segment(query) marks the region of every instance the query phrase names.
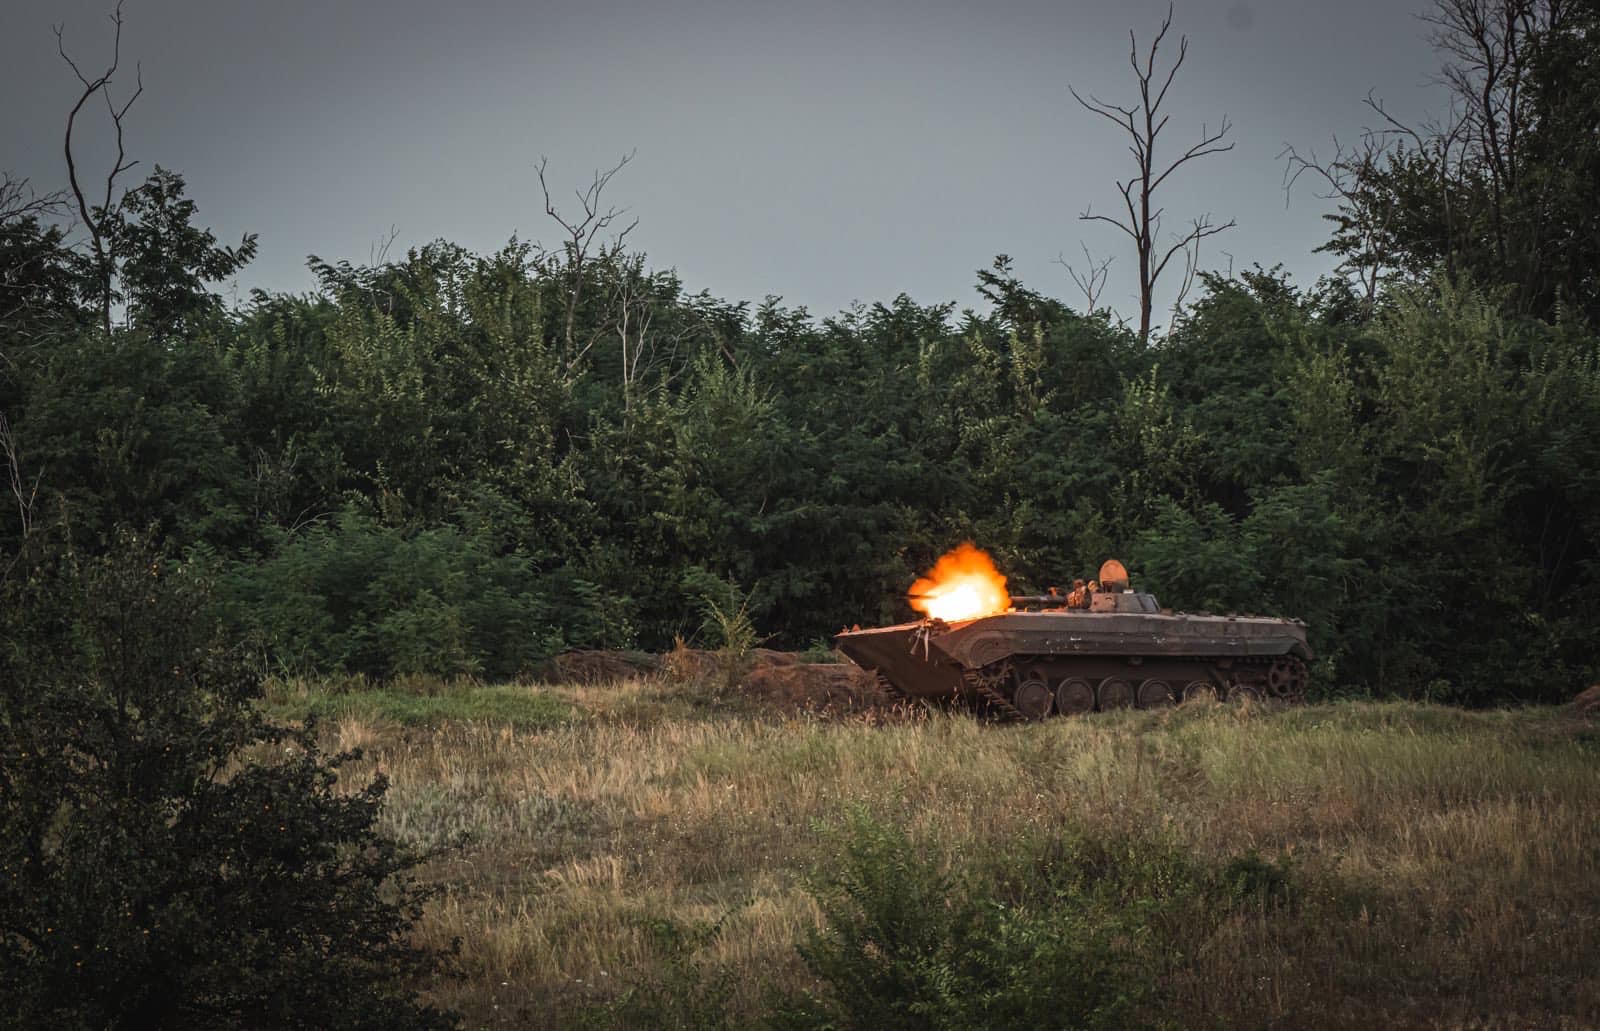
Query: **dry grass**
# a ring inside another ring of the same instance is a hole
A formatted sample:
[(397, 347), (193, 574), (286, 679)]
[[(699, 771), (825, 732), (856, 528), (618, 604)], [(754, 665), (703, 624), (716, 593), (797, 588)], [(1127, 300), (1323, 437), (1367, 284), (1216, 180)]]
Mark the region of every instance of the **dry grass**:
[(340, 744), (361, 744), (392, 782), (387, 821), (398, 835), (430, 845), (465, 831), (472, 843), (430, 873), (449, 886), (420, 929), (431, 942), (461, 938), (466, 980), (435, 987), (436, 998), (465, 1012), (469, 1026), (557, 1026), (661, 967), (660, 921), (703, 929), (693, 961), (733, 970), (735, 1014), (754, 1020), (766, 985), (792, 988), (808, 982), (793, 945), (822, 918), (803, 881), (806, 871), (830, 859), (818, 827), (863, 810), (944, 845), (954, 862), (1064, 827), (1170, 836), (1204, 861), (1254, 851), (1291, 857), (1310, 895), (1290, 911), (1238, 909), (1185, 948), (1186, 960), (1161, 976), (1167, 1015), (1179, 1026), (1597, 1026), (1600, 1010), (1600, 742), (1591, 723), (1554, 710), (1470, 713), (1418, 705), (1353, 703), (1273, 711), (1207, 706), (998, 727), (955, 713), (886, 724), (789, 719), (695, 706), (678, 687), (635, 680), (592, 687), (494, 689), (551, 695), (583, 715), (543, 728), (473, 719), (418, 728), (356, 710), (326, 729)]

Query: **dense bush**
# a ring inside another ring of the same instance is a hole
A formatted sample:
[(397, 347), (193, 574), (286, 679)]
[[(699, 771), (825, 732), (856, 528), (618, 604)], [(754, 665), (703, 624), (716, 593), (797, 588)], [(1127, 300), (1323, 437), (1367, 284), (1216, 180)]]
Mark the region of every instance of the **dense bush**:
[(224, 608), (236, 630), (262, 648), (277, 668), (291, 672), (342, 671), (382, 678), (410, 673), (514, 675), (566, 646), (594, 644), (603, 629), (594, 587), (563, 570), (541, 574), (522, 553), (498, 553), (482, 533), (465, 533), (450, 525), (412, 532), (384, 526), (348, 508), (334, 520), (293, 534), (269, 529), (266, 559), (233, 564), (220, 585)]
[(185, 570), (171, 568), (138, 541), (121, 536), (106, 559), (36, 566), (2, 586), (6, 617), (0, 651), (0, 992), (6, 1003), (5, 1024), (22, 1027), (445, 1027), (449, 1016), (415, 1001), (416, 979), (438, 972), (449, 957), (410, 944), (408, 932), (430, 894), (409, 876), (421, 858), (376, 829), (385, 783), (381, 776), (363, 787), (339, 783), (341, 768), (355, 756), (323, 754), (314, 731), (273, 727), (258, 714), (259, 685), (218, 637), (203, 598)]
[(1160, 972), (1183, 962), (1187, 949), (1238, 908), (1290, 904), (1299, 890), (1287, 865), (1248, 854), (1213, 868), (1196, 862), (1172, 842), (1067, 829), (1038, 841), (1018, 840), (1000, 855), (958, 856), (936, 841), (914, 840), (902, 830), (860, 815), (840, 834), (839, 853), (813, 885), (827, 922), (799, 948), (809, 970), (825, 987), (824, 993), (789, 1000), (776, 1024), (794, 1028), (973, 1029), (995, 1027), (1080, 1028), (1128, 1026), (1144, 1022)]

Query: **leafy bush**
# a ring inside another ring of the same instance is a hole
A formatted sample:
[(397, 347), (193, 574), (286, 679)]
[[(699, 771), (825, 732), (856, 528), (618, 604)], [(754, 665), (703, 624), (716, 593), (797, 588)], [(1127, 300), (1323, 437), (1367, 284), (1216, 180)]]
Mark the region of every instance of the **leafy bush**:
[(294, 730), (269, 725), (255, 708), (261, 689), (205, 616), (209, 604), (184, 570), (171, 570), (137, 540), (123, 536), (110, 556), (80, 567), (70, 560), (3, 589), (7, 624), (0, 655), (0, 990), (15, 1026), (208, 1028), (220, 1026), (414, 1028), (449, 1027), (449, 1016), (415, 1001), (416, 980), (439, 973), (449, 956), (410, 944), (409, 931), (430, 894), (410, 874), (423, 858), (377, 830), (386, 784), (381, 775), (357, 791), (341, 781), (341, 770), (356, 754), (325, 755), (317, 746), (314, 728)]
[(291, 671), (335, 670), (384, 678), (411, 673), (512, 676), (567, 646), (590, 643), (601, 628), (593, 587), (563, 571), (542, 574), (522, 555), (497, 553), (484, 537), (444, 526), (413, 533), (382, 525), (355, 510), (345, 509), (334, 522), (294, 534), (273, 532), (271, 556), (258, 564), (236, 563), (222, 582), (225, 609), (234, 625), (260, 644), (278, 667)]
[(684, 588), (696, 596), (702, 616), (701, 633), (716, 649), (720, 690), (733, 691), (749, 670), (753, 651), (764, 640), (758, 635), (751, 610), (751, 593), (744, 592), (734, 583), (717, 577), (696, 566), (684, 576)]
[(1066, 885), (1027, 892), (1022, 899), (1007, 900), (974, 869), (942, 870), (942, 856), (914, 844), (902, 831), (857, 817), (844, 841), (837, 865), (814, 885), (828, 923), (799, 948), (807, 966), (828, 988), (828, 995), (792, 1001), (777, 1022), (786, 1027), (962, 1028), (1015, 1027), (1103, 1027), (1121, 1023), (1143, 989), (1117, 937), (1123, 922), (1094, 904), (1092, 892)]
[(1165, 839), (1092, 834), (1070, 828), (1036, 841), (1018, 840), (1002, 853), (978, 859), (950, 855), (940, 845), (914, 841), (903, 831), (858, 814), (844, 831), (837, 857), (812, 886), (827, 920), (799, 949), (807, 967), (828, 991), (785, 1001), (775, 1023), (789, 1028), (858, 1028), (1121, 1027), (1137, 1022), (1161, 972), (1180, 962), (1237, 906), (1284, 906), (1298, 896), (1298, 886), (1288, 865), (1250, 853), (1214, 867), (1195, 862), (1179, 845)]

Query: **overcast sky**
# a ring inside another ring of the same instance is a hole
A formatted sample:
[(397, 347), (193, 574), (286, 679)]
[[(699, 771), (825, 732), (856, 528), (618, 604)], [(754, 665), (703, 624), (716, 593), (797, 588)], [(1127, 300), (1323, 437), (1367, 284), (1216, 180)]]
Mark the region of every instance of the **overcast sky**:
[[(606, 195), (641, 220), (630, 242), (696, 289), (739, 301), (778, 294), (819, 314), (905, 292), (919, 301), (978, 306), (974, 271), (1007, 252), (1029, 285), (1071, 300), (1074, 290), (1053, 259), (1080, 246), (1116, 258), (1110, 303), (1131, 313), (1134, 259), (1114, 229), (1077, 220), (1086, 207), (1111, 212), (1131, 160), (1112, 126), (1075, 106), (1066, 87), (1132, 104), (1127, 29), (1148, 40), (1166, 9), (1157, 0), (990, 0), (982, 3), (813, 0), (724, 0), (635, 2), (126, 0), (124, 64), (142, 63), (145, 92), (127, 122), (130, 156), (184, 173), (204, 220), (226, 241), (256, 231), (261, 252), (238, 286), (309, 290), (306, 255), (363, 262), (394, 226), (397, 251), (441, 237), (485, 253), (513, 235), (554, 244), (533, 171), (542, 154), (564, 196), (627, 151), (637, 154)], [(1205, 266), (1282, 263), (1304, 283), (1326, 270), (1324, 203), (1302, 190), (1286, 209), (1277, 154), (1287, 141), (1305, 147), (1358, 132), (1369, 89), (1411, 117), (1437, 108), (1436, 60), (1414, 15), (1427, 0), (1178, 0), (1173, 32), (1190, 36), (1190, 52), (1170, 99), (1169, 147), (1185, 146), (1227, 114), (1235, 150), (1187, 167), (1164, 192), (1172, 227), (1205, 212), (1239, 227), (1207, 243)], [(3, 0), (0, 28), (0, 167), (48, 188), (65, 182), (60, 133), (78, 85), (56, 54), (51, 24), (64, 23), (68, 48), (87, 69), (109, 57), (111, 0)]]

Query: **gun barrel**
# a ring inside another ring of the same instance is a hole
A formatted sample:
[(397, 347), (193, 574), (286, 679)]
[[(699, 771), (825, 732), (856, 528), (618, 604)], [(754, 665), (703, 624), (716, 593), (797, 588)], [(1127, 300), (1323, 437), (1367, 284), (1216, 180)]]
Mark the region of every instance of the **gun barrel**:
[(1065, 607), (1069, 599), (1064, 595), (1052, 594), (1050, 595), (1013, 595), (1008, 599), (1013, 607), (1031, 606), (1050, 606)]

